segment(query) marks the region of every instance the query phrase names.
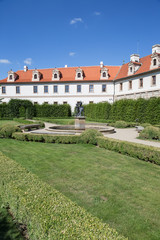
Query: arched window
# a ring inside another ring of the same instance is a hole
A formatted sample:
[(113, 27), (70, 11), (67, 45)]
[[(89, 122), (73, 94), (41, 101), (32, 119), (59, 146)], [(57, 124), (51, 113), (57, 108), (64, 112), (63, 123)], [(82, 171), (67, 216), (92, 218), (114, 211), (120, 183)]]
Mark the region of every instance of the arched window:
[(57, 74), (55, 72), (54, 77), (55, 78), (57, 78)]
[(34, 79), (37, 79), (37, 74), (34, 74)]
[(81, 78), (81, 73), (78, 73), (77, 76), (79, 78)]
[(12, 80), (13, 78), (12, 74), (11, 76), (10, 74), (9, 79)]
[(156, 59), (153, 59), (153, 66), (156, 66), (157, 62)]
[(106, 75), (106, 72), (103, 72), (103, 76), (105, 79)]

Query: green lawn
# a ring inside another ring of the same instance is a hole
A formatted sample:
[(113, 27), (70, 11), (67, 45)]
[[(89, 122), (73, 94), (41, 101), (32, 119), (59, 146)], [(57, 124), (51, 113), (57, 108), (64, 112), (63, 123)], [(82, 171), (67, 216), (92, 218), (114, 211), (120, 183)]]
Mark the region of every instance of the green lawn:
[(40, 177), (40, 178), (54, 187), (94, 215), (98, 217), (115, 229), (121, 234), (129, 237), (130, 240), (160, 240), (160, 167), (154, 164), (148, 163), (126, 156), (90, 145), (74, 145), (52, 144), (26, 142), (22, 142), (14, 140), (0, 139), (0, 150), (6, 155), (15, 160), (23, 166)]

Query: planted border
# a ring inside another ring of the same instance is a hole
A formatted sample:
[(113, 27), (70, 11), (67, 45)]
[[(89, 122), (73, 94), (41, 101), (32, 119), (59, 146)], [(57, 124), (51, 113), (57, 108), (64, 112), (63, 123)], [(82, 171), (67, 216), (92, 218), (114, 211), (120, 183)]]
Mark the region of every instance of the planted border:
[[(96, 139), (93, 144), (106, 149), (113, 151), (136, 158), (137, 158), (144, 161), (154, 163), (158, 165), (160, 165), (160, 149), (157, 148), (134, 143), (117, 140), (105, 137), (96, 137)], [(36, 142), (55, 143), (70, 144), (87, 143), (92, 143), (92, 141), (87, 141), (80, 136), (71, 136), (67, 135), (63, 136), (52, 135), (52, 136), (44, 134), (28, 134), (16, 132), (12, 134), (12, 137), (17, 140), (24, 141), (32, 141)]]
[(127, 239), (120, 235), (113, 229), (109, 228), (107, 224), (103, 223), (97, 218), (88, 213), (83, 209), (56, 190), (49, 185), (45, 183), (15, 162), (5, 156), (0, 151), (0, 173), (1, 177), (0, 184), (0, 190), (2, 201), (5, 206), (9, 206), (13, 214), (17, 221), (27, 225), (28, 234), (30, 239), (34, 240), (38, 239), (41, 240), (66, 239), (64, 240), (91, 239), (123, 240)]
[(137, 158), (144, 161), (154, 163), (158, 165), (160, 165), (160, 149), (153, 147), (146, 146), (141, 144), (137, 144), (123, 141), (112, 139), (104, 137), (98, 137), (97, 139), (97, 143), (99, 147), (107, 149), (113, 151), (115, 151), (122, 154), (131, 156), (132, 157)]

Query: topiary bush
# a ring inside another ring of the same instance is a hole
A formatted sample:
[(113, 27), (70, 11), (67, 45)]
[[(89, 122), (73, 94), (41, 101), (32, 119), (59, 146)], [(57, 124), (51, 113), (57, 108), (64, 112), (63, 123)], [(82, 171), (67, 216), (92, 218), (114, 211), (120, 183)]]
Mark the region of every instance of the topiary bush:
[(85, 130), (81, 135), (80, 138), (82, 143), (88, 143), (86, 144), (90, 143), (89, 144), (97, 145), (97, 137), (99, 137), (103, 136), (103, 134), (95, 129), (89, 129)]
[(160, 140), (160, 129), (156, 127), (150, 126), (147, 127), (143, 130), (140, 132), (139, 137), (140, 138), (145, 139)]
[(21, 131), (19, 127), (17, 126), (12, 125), (10, 124), (6, 124), (5, 126), (4, 124), (0, 130), (0, 137), (5, 138), (11, 138), (13, 133), (16, 132), (20, 132)]

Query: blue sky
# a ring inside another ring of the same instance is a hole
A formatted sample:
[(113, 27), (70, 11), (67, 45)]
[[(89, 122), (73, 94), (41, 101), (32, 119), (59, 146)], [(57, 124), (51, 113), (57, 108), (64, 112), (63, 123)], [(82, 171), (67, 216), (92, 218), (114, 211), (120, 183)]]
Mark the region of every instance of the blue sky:
[(103, 61), (105, 65), (121, 65), (123, 61), (128, 62), (131, 54), (138, 52), (141, 57), (145, 56), (151, 53), (152, 45), (160, 43), (159, 18), (160, 12), (160, 0), (136, 0), (132, 1), (124, 0), (114, 0), (110, 1), (106, 0), (30, 0), (0, 0), (0, 79), (7, 77), (7, 72), (11, 69), (15, 71), (22, 69), (24, 65), (28, 65), (29, 69), (40, 68), (64, 67), (65, 63), (69, 66), (84, 66), (99, 65), (99, 61)]

